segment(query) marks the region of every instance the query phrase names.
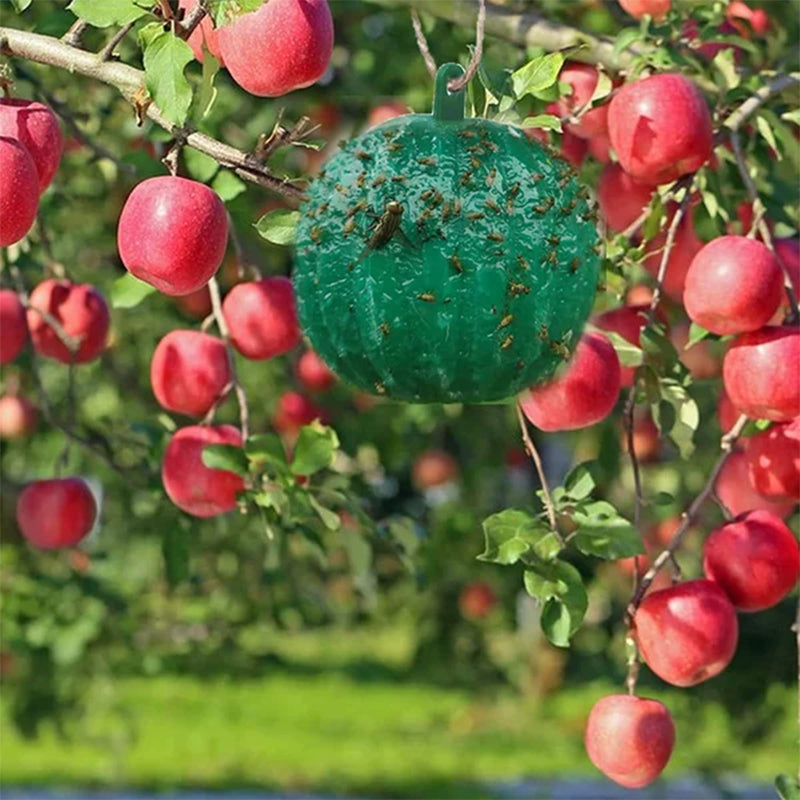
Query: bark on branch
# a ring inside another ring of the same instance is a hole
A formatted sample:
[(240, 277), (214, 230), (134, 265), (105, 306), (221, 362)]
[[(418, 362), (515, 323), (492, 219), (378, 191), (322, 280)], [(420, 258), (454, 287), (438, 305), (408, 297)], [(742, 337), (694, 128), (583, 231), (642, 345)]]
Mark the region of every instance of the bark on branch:
[[(118, 62), (101, 60), (97, 54), (79, 49), (49, 36), (4, 27), (0, 27), (0, 52), (6, 55), (54, 67), (91, 78), (117, 88), (126, 100), (135, 105), (146, 95), (144, 72)], [(303, 198), (302, 189), (274, 175), (253, 156), (197, 131), (179, 128), (168, 121), (155, 103), (150, 102), (144, 111), (147, 117), (189, 146), (211, 157), (243, 179), (269, 189), (297, 201)]]

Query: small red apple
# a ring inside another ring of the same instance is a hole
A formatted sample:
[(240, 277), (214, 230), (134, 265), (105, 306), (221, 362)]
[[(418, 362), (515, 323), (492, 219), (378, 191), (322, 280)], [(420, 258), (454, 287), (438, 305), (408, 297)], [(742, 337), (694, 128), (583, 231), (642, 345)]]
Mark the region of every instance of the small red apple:
[(683, 298), (687, 313), (693, 321), (715, 334), (726, 335), (756, 330), (768, 323), (784, 299), (783, 273), (773, 253), (762, 243), (748, 237), (727, 235), (716, 238), (704, 246), (694, 258), (687, 273)]
[[(765, 10), (760, 8), (753, 9), (741, 0), (731, 0), (726, 9), (726, 17), (732, 27), (744, 38), (750, 39), (750, 28), (758, 36), (764, 36), (768, 31), (771, 25), (769, 16)], [(749, 23), (749, 27), (744, 22)]]
[(194, 319), (203, 319), (209, 315), (212, 311), (212, 304), (209, 290), (207, 286), (204, 286), (199, 289), (189, 294), (176, 297), (175, 302), (179, 309), (187, 316)]
[(313, 84), (325, 73), (331, 56), (334, 40), (333, 22), (327, 0), (268, 0), (256, 11), (242, 15), (217, 30), (220, 50), (231, 77), (246, 91), (261, 97), (277, 97)]
[[(703, 243), (696, 235), (692, 216), (689, 212), (682, 219), (677, 228), (668, 260), (662, 288), (669, 297), (678, 302), (682, 302), (686, 276), (693, 260), (703, 247)], [(667, 221), (662, 231), (647, 243), (644, 265), (653, 278), (657, 278), (668, 233), (675, 210), (674, 205), (668, 213)]]
[(774, 326), (738, 336), (730, 345), (723, 363), (723, 378), (726, 391), (737, 410), (753, 419), (763, 418), (779, 422), (789, 421), (800, 415), (800, 330), (791, 327)]
[(776, 423), (769, 428), (745, 440), (745, 454), (750, 480), (754, 488), (761, 494), (770, 498), (800, 501), (800, 417), (788, 423)]
[(612, 152), (610, 140), (607, 134), (596, 136), (589, 140), (588, 145), (588, 153), (597, 161), (604, 164), (610, 164), (612, 157)]
[(491, 585), (483, 581), (472, 581), (463, 588), (459, 596), (459, 608), (463, 617), (470, 620), (480, 620), (488, 616), (497, 604), (497, 597)]
[(671, 182), (686, 174), (694, 172), (707, 161), (711, 154), (713, 134), (711, 119), (704, 97), (693, 83), (679, 73), (661, 73), (625, 84), (611, 100), (608, 112), (608, 127), (611, 144), (618, 157), (623, 169), (633, 177), (645, 183), (662, 184)]
[(448, 483), (456, 479), (459, 472), (458, 463), (450, 454), (445, 451), (437, 449), (429, 449), (420, 454), (415, 460), (412, 469), (412, 483), (421, 491)]
[[(213, 20), (207, 13), (189, 37), (187, 41), (197, 61), (203, 63), (203, 44), (223, 68), (225, 65), (220, 50), (217, 33), (213, 25)], [(179, 9), (184, 10), (184, 20), (197, 4), (198, 0), (179, 0)]]
[(304, 388), (313, 392), (324, 392), (331, 388), (337, 379), (335, 375), (314, 351), (306, 351), (298, 361), (296, 369), (297, 378)]
[(34, 162), (26, 149), (15, 140), (7, 137), (0, 137), (0, 174), (3, 178), (0, 182), (0, 247), (5, 247), (15, 243), (25, 237), (32, 226), (38, 209), (39, 193), (38, 177)]
[(133, 275), (169, 295), (186, 295), (198, 290), (206, 284), (220, 266), (227, 245), (228, 223), (225, 207), (218, 195), (202, 183), (175, 176), (158, 176), (140, 182), (127, 198), (119, 219), (117, 235), (119, 254), (124, 265)]
[(668, 683), (684, 687), (695, 685), (720, 673), (729, 663), (735, 651), (738, 637), (738, 626), (735, 609), (717, 584), (708, 580), (691, 580), (648, 594), (634, 614), (634, 632), (642, 657), (652, 671)]
[(297, 320), (293, 287), (289, 278), (278, 276), (239, 284), (230, 291), (223, 302), (223, 312), (229, 328), (233, 345), (242, 355), (255, 360), (262, 360), (286, 353), (295, 347), (300, 341), (300, 332)]
[(226, 347), (220, 339), (205, 333), (186, 330), (173, 330), (160, 340), (152, 356), (150, 376), (152, 388), (158, 402), (165, 409), (190, 416), (201, 417), (207, 413), (231, 383), (231, 372)]
[[(633, 447), (640, 463), (649, 463), (657, 460), (660, 454), (662, 444), (659, 430), (650, 413), (638, 414), (634, 416), (633, 431)], [(628, 440), (627, 431), (623, 428), (620, 433), (622, 450), (627, 452)]]
[(25, 309), (17, 294), (13, 290), (1, 289), (0, 297), (0, 365), (6, 364), (14, 360), (23, 349), (28, 338), (28, 329)]
[[(567, 61), (562, 68), (558, 77), (559, 82), (568, 84), (572, 89), (572, 93), (559, 99), (557, 103), (551, 104), (551, 112), (561, 118), (570, 117), (585, 108), (590, 101), (598, 83), (599, 73), (595, 66), (583, 63)], [(587, 139), (606, 134), (607, 128), (608, 104), (603, 104), (583, 112), (577, 122), (569, 122), (564, 125), (565, 130), (582, 139)]]
[(34, 546), (43, 549), (73, 547), (91, 531), (97, 515), (97, 505), (91, 490), (82, 479), (75, 477), (69, 478), (34, 481), (26, 486), (19, 496), (16, 509), (17, 522), (23, 536)]
[(585, 735), (585, 746), (590, 760), (603, 774), (620, 785), (629, 788), (641, 788), (649, 784), (659, 776), (670, 759), (675, 741), (675, 729), (671, 714), (663, 704), (655, 700), (623, 694), (605, 696), (593, 706), (588, 719)]
[(244, 481), (238, 474), (225, 470), (208, 468), (203, 464), (202, 453), (206, 446), (220, 444), (242, 446), (241, 433), (231, 425), (213, 426), (190, 426), (179, 429), (172, 437), (165, 451), (162, 467), (162, 478), (165, 491), (175, 505), (190, 515), (203, 518), (212, 517), (228, 512), (236, 507), (236, 495), (244, 489)]
[(63, 139), (57, 118), (49, 107), (39, 102), (20, 98), (1, 98), (0, 103), (0, 137), (7, 137), (15, 140), (28, 151), (35, 167), (39, 192), (43, 192), (50, 184), (58, 168), (63, 150)]
[[(108, 307), (102, 295), (90, 284), (74, 284), (67, 280), (47, 279), (36, 286), (30, 296), (27, 320), (33, 346), (38, 353), (63, 363), (87, 363), (99, 357), (105, 348), (110, 321)], [(80, 344), (74, 356), (38, 310), (46, 312), (58, 321), (65, 332)]]
[(794, 510), (794, 503), (790, 500), (780, 500), (766, 497), (757, 492), (750, 480), (747, 459), (744, 452), (736, 451), (729, 456), (717, 478), (715, 486), (715, 493), (719, 500), (731, 514), (735, 516), (753, 510), (766, 510), (781, 518), (785, 518)]
[(760, 611), (775, 605), (794, 587), (800, 576), (800, 549), (794, 536), (782, 520), (768, 511), (756, 510), (739, 515), (732, 521), (713, 531), (705, 541), (703, 549), (703, 568), (706, 576), (718, 584), (736, 608), (748, 612)]
[(628, 14), (637, 19), (642, 19), (646, 14), (658, 21), (662, 20), (671, 9), (671, 0), (619, 0), (620, 5)]
[(273, 425), (279, 432), (290, 435), (297, 433), (300, 428), (318, 419), (324, 420), (324, 411), (309, 398), (297, 392), (284, 392), (279, 399), (277, 408), (273, 418)]
[(19, 439), (28, 437), (36, 428), (38, 415), (36, 408), (23, 396), (16, 394), (5, 394), (0, 397), (0, 439)]
[(618, 397), (621, 383), (620, 364), (614, 348), (602, 334), (586, 333), (581, 339), (572, 358), (562, 373), (547, 383), (533, 386), (519, 397), (519, 403), (526, 417), (541, 430), (548, 431), (570, 430), (586, 427), (604, 419), (611, 413)]
[(638, 181), (631, 177), (617, 163), (610, 163), (604, 167), (597, 184), (597, 194), (599, 209), (610, 230), (618, 233), (623, 231), (633, 223), (650, 203), (655, 187)]
[(731, 430), (737, 421), (740, 415), (732, 403), (723, 385), (720, 389), (719, 397), (717, 405), (717, 415), (720, 427), (724, 434)]

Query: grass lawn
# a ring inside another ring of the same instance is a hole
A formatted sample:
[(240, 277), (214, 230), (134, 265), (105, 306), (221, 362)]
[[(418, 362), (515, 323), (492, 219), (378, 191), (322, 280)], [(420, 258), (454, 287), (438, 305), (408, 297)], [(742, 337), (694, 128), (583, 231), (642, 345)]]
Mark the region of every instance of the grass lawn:
[[(258, 679), (205, 679), (171, 676), (120, 679), (113, 690), (128, 718), (127, 726), (109, 712), (96, 712), (85, 723), (83, 735), (70, 742), (61, 741), (49, 730), (33, 743), (20, 738), (4, 719), (0, 726), (3, 785), (124, 786), (164, 789), (178, 787), (261, 788), (402, 797), (460, 797), (488, 795), (479, 782), (520, 777), (597, 775), (583, 752), (582, 735), (585, 718), (595, 698), (619, 688), (598, 683), (562, 690), (543, 700), (521, 699), (510, 692), (481, 697), (462, 691), (393, 678), (391, 669), (402, 656), (402, 646), (379, 634), (365, 635), (361, 646), (387, 666), (383, 673), (354, 668), (352, 640), (344, 645), (329, 634), (294, 637), (290, 647), (298, 668), (277, 667)], [(720, 705), (693, 702), (690, 692), (668, 691), (661, 696), (676, 715), (678, 746), (665, 776), (674, 778), (692, 770), (712, 775), (732, 771), (770, 782), (777, 772), (791, 772), (795, 756), (794, 702), (788, 689), (775, 689), (786, 694), (785, 712), (756, 747), (736, 741), (728, 714)]]

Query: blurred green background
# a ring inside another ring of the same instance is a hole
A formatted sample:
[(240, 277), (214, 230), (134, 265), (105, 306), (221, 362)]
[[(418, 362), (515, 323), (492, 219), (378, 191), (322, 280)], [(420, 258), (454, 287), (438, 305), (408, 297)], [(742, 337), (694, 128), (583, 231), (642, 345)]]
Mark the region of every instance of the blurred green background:
[[(586, 559), (574, 563), (590, 586), (590, 611), (569, 652), (549, 645), (539, 632), (536, 604), (521, 591), (521, 569), (481, 564), (481, 520), (503, 507), (538, 507), (536, 477), (522, 455), (512, 407), (410, 406), (372, 400), (339, 385), (318, 399), (340, 439), (350, 487), (360, 510), (337, 531), (287, 531), (275, 548), (256, 514), (197, 520), (182, 514), (165, 499), (159, 477), (160, 455), (177, 421), (159, 409), (149, 388), (149, 363), (156, 341), (171, 329), (201, 324), (174, 300), (153, 294), (132, 310), (114, 309), (112, 345), (100, 360), (74, 371), (75, 425), (94, 436), (101, 456), (67, 444), (63, 432), (42, 422), (31, 440), (0, 443), (2, 486), (0, 565), (0, 785), (11, 786), (259, 789), (395, 797), (491, 797), (493, 781), (597, 775), (582, 749), (583, 728), (591, 705), (605, 693), (624, 690), (625, 648), (622, 616), (630, 591), (630, 572)], [(115, 218), (134, 183), (163, 171), (164, 132), (137, 121), (113, 89), (35, 65), (13, 63), (17, 95), (55, 98), (86, 137), (71, 140), (54, 185), (42, 199), (43, 231), (12, 257), (29, 288), (60, 264), (73, 279), (94, 283), (106, 294), (123, 271), (115, 247)], [(741, 639), (735, 660), (719, 678), (689, 690), (667, 689), (643, 667), (640, 692), (663, 699), (676, 718), (678, 744), (665, 778), (694, 774), (722, 792), (743, 779), (769, 783), (778, 772), (792, 772), (797, 750), (793, 597), (768, 612), (740, 617)], [(220, 73), (215, 106), (196, 126), (245, 150), (272, 128), (282, 107), (289, 122), (307, 114), (321, 125), (317, 141), (333, 145), (363, 129), (371, 110), (390, 99), (427, 112), (432, 86), (413, 39), (408, 13), (353, 0), (333, 0), (337, 42), (330, 73), (321, 84), (273, 102), (250, 98)], [(14, 522), (14, 498), (28, 479), (51, 475), (60, 459), (65, 473), (84, 475), (102, 495), (101, 525), (79, 549), (65, 553), (36, 553), (22, 544)], [(655, 539), (702, 487), (718, 450), (719, 347), (710, 346), (717, 368), (690, 387), (702, 413), (695, 456), (683, 462), (668, 442), (656, 448), (643, 468), (646, 485), (667, 499), (645, 507), (645, 526)], [(600, 495), (631, 514), (634, 482), (621, 444), (620, 414), (588, 430), (538, 438), (552, 481), (559, 482), (571, 464), (594, 460)], [(252, 224), (280, 201), (187, 152), (181, 171), (215, 186), (227, 202), (247, 261), (268, 274), (290, 274), (290, 253), (260, 240)], [(268, 430), (280, 394), (299, 387), (293, 371), (299, 352), (266, 363), (239, 361), (256, 431)], [(510, 2), (509, 7), (534, 8), (554, 20), (613, 37), (628, 20), (612, 2)], [(786, 236), (796, 229), (797, 153), (770, 162), (764, 142), (747, 143), (776, 186), (795, 186), (795, 196), (773, 212)], [(63, 1), (36, 0), (20, 17), (1, 4), (2, 23), (61, 36), (74, 20)], [(423, 14), (423, 22), (437, 60), (466, 60), (473, 32)], [(420, 454), (435, 447), (454, 456), (459, 470), (446, 485), (425, 490), (413, 484), (412, 469)], [(775, 25), (769, 45), (790, 61), (797, 50), (797, 6), (792, 3), (769, 3)], [(62, 365), (39, 362), (38, 369), (55, 415), (70, 419), (69, 376)], [(679, 560), (686, 576), (698, 576), (700, 537), (723, 519), (709, 503)], [(320, 162), (315, 151), (288, 147), (271, 161), (277, 174), (309, 175)], [(538, 53), (488, 38), (486, 65), (514, 69)], [(3, 370), (3, 388), (15, 385), (36, 400), (31, 351)], [(733, 215), (745, 192), (731, 170), (720, 177), (720, 203)], [(697, 225), (706, 238), (722, 232), (723, 222), (697, 209)], [(627, 284), (598, 297), (598, 310), (617, 304)], [(123, 61), (138, 62), (133, 36), (119, 47)], [(221, 280), (226, 287), (236, 280), (233, 249)], [(588, 158), (582, 179), (593, 184), (601, 166)], [(85, 46), (99, 50), (108, 34), (92, 30)], [(228, 401), (218, 418), (236, 422), (235, 403)], [(667, 309), (672, 325), (686, 323), (681, 308)], [(768, 67), (764, 50), (747, 69)], [(99, 159), (94, 144), (116, 157)], [(200, 67), (188, 67), (199, 85)]]

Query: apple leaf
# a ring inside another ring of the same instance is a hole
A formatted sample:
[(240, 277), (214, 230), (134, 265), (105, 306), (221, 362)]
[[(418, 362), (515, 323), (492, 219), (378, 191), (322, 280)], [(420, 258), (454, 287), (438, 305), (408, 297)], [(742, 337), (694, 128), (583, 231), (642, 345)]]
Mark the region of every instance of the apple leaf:
[(187, 170), (190, 176), (196, 180), (205, 183), (209, 181), (216, 174), (219, 169), (219, 165), (217, 161), (209, 156), (192, 148), (188, 147), (181, 150)]
[(700, 341), (710, 336), (710, 332), (695, 322), (691, 322), (689, 330), (689, 334), (687, 343), (683, 350), (687, 350)]
[(209, 5), (210, 13), (214, 23), (214, 27), (219, 27), (232, 21), (240, 15), (258, 10), (264, 4), (264, 0), (210, 0)]
[(115, 280), (111, 287), (110, 296), (112, 308), (128, 309), (137, 306), (142, 300), (156, 291), (155, 287), (137, 278), (130, 273), (126, 274)]
[(289, 499), (285, 490), (281, 487), (273, 484), (266, 487), (250, 496), (254, 503), (261, 508), (270, 509), (274, 509), (279, 515), (283, 515), (289, 506)]
[(229, 471), (241, 476), (247, 476), (249, 469), (249, 464), (244, 451), (241, 447), (235, 445), (221, 444), (216, 444), (203, 447), (202, 456), (203, 464), (210, 469), (216, 469)]
[(220, 170), (211, 182), (211, 186), (214, 190), (224, 202), (229, 202), (246, 190), (246, 186), (245, 182), (228, 170)]
[(291, 470), (294, 475), (312, 475), (321, 470), (331, 466), (335, 452), (339, 445), (338, 437), (333, 429), (323, 425), (319, 421), (315, 421), (310, 424), (302, 427), (295, 445), (291, 466)]
[(525, 590), (532, 596), (544, 602), (541, 619), (542, 628), (549, 641), (556, 646), (567, 647), (571, 637), (579, 627), (585, 615), (588, 605), (587, 594), (580, 574), (574, 566), (563, 561), (533, 563), (525, 572), (524, 577)]
[(741, 77), (737, 69), (735, 61), (735, 51), (731, 48), (726, 48), (717, 52), (712, 61), (712, 67), (716, 70), (719, 75), (719, 79), (716, 83), (724, 90), (729, 90), (737, 88), (741, 82)]
[(622, 29), (616, 37), (613, 48), (613, 52), (615, 56), (619, 56), (623, 51), (636, 41), (640, 40), (645, 36), (640, 27), (628, 27)]
[(619, 359), (621, 365), (627, 367), (635, 367), (640, 366), (643, 362), (644, 354), (642, 350), (614, 331), (602, 330), (601, 334), (610, 341)]
[(94, 27), (103, 28), (115, 25), (123, 25), (132, 22), (149, 13), (149, 8), (132, 0), (104, 0), (100, 3), (96, 0), (72, 0), (68, 8), (73, 14)]
[(554, 130), (558, 132), (562, 132), (562, 126), (559, 117), (549, 114), (542, 114), (525, 118), (521, 124), (521, 128), (538, 128), (548, 130)]
[(341, 519), (339, 514), (325, 507), (313, 494), (309, 493), (308, 499), (312, 507), (328, 530), (335, 531), (341, 527)]
[(519, 99), (528, 94), (536, 94), (550, 88), (557, 82), (558, 76), (564, 62), (564, 55), (560, 52), (547, 54), (533, 59), (522, 67), (512, 73), (511, 78), (514, 95)]
[(775, 153), (778, 161), (782, 160), (782, 155), (774, 135), (772, 128), (767, 120), (763, 115), (756, 116), (756, 125), (759, 133), (767, 142), (770, 147)]
[(31, 4), (33, 0), (11, 0), (12, 6), (17, 13), (21, 13), (27, 9)]
[(214, 84), (215, 79), (220, 69), (220, 62), (209, 51), (204, 38), (203, 45), (202, 80), (200, 88), (196, 98), (196, 104), (195, 108), (201, 118), (205, 118), (210, 112), (217, 97), (218, 92)]
[(775, 787), (778, 794), (782, 800), (800, 800), (800, 784), (797, 780), (786, 774), (779, 774), (775, 780)]
[(576, 546), (582, 553), (608, 560), (615, 560), (645, 553), (641, 538), (635, 527), (616, 510), (613, 505), (605, 501), (597, 501), (580, 506), (573, 514), (573, 521), (578, 527), (574, 540)]
[(139, 39), (143, 50), (143, 59), (147, 89), (154, 101), (160, 108), (165, 118), (174, 124), (181, 125), (185, 123), (193, 95), (191, 87), (184, 73), (185, 67), (193, 58), (192, 50), (187, 43), (169, 31), (165, 31), (157, 22), (142, 28)]
[[(695, 401), (688, 393), (687, 389), (679, 381), (669, 378), (663, 378), (659, 381), (662, 403), (654, 403), (651, 407), (654, 419), (660, 431), (666, 432), (678, 448), (682, 458), (686, 459), (695, 451), (693, 436), (699, 425), (699, 410)], [(671, 420), (667, 420), (664, 411), (665, 403), (671, 410)]]
[(533, 547), (544, 538), (552, 533), (542, 520), (523, 510), (507, 509), (490, 516), (484, 520), (483, 525), (485, 540), (485, 551), (476, 558), (480, 560), (505, 565), (513, 564), (519, 561), (523, 555), (530, 553)]
[(278, 209), (267, 213), (258, 220), (255, 226), (260, 236), (271, 243), (279, 245), (292, 245), (296, 235), (296, 229), (300, 216), (298, 211)]
[(573, 468), (564, 480), (564, 489), (566, 496), (574, 500), (582, 500), (588, 497), (594, 489), (596, 485), (595, 481), (586, 463), (582, 463)]
[(285, 471), (287, 464), (285, 450), (279, 437), (272, 433), (252, 435), (246, 442), (244, 447), (247, 458), (256, 465), (264, 464), (281, 467)]

